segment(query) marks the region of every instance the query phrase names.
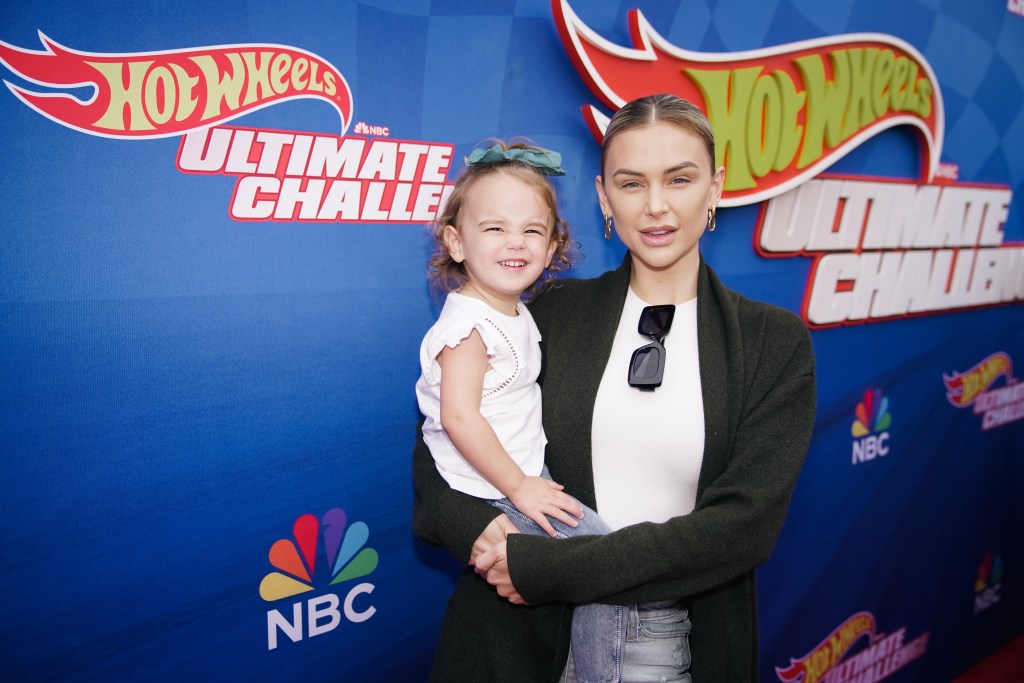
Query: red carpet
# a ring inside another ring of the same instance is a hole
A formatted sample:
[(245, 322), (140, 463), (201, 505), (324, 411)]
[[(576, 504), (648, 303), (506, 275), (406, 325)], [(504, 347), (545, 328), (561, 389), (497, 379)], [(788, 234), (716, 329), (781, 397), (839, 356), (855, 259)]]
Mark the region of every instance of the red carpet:
[(953, 681), (953, 683), (1024, 683), (1024, 635), (1021, 635), (989, 657)]

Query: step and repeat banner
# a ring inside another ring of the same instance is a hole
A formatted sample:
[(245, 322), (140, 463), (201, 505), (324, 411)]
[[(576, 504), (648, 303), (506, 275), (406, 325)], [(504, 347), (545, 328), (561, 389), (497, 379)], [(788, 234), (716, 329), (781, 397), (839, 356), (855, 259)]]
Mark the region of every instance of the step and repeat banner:
[(0, 245), (0, 529), (0, 676), (5, 680), (425, 680), (445, 603), (460, 568), (447, 552), (417, 542), (411, 533), (411, 452), (419, 416), (414, 395), (420, 339), (440, 310), (426, 286), (427, 225), (445, 199), (467, 153), (487, 138), (523, 136), (561, 152), (568, 175), (554, 182), (584, 257), (573, 274), (593, 277), (622, 261), (622, 245), (604, 241), (594, 186), (602, 128), (622, 102), (652, 92), (672, 91), (701, 105), (712, 121), (727, 176), (717, 231), (702, 238), (703, 255), (731, 288), (799, 314), (811, 330), (820, 373), (815, 436), (776, 553), (759, 571), (762, 680), (802, 682), (948, 681), (1022, 631), (1024, 571), (1024, 221), (1017, 197), (1024, 189), (1024, 3), (1019, 0), (762, 1), (416, 0), (78, 3), (56, 0), (6, 3), (0, 9), (0, 197), (3, 203)]

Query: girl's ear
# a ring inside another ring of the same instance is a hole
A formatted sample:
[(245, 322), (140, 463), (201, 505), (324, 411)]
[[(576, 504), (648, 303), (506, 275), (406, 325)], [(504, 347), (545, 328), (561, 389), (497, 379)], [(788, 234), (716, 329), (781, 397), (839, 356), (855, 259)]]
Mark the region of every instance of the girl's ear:
[(446, 225), (443, 232), (443, 240), (453, 261), (460, 263), (464, 260), (464, 256), (462, 250), (461, 240), (457, 229), (452, 225)]

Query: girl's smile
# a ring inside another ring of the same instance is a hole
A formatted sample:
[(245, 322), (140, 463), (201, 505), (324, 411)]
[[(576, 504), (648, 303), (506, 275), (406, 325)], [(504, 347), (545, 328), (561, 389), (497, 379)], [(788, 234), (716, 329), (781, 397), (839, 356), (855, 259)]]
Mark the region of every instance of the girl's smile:
[(452, 259), (463, 264), (468, 280), (461, 292), (484, 300), (496, 309), (509, 315), (515, 315), (517, 305), (524, 291), (538, 279), (548, 265), (556, 245), (552, 237), (553, 217), (549, 207), (535, 189), (509, 173), (497, 172), (476, 179), (468, 192), (459, 218), (460, 226), (445, 226), (445, 237)]

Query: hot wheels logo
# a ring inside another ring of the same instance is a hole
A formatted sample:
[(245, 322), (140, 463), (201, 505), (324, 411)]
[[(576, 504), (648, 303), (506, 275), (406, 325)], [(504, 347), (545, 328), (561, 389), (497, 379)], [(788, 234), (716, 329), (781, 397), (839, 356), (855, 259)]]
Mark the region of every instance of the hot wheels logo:
[[(776, 676), (784, 683), (847, 683), (878, 682), (897, 672), (926, 653), (930, 634), (927, 632), (906, 643), (906, 628), (902, 627), (890, 633), (876, 632), (876, 619), (870, 612), (862, 611), (850, 617), (803, 657), (791, 660), (788, 667), (776, 667)], [(863, 639), (867, 641), (865, 647), (852, 654), (852, 648)]]
[(968, 407), (1001, 376), (1012, 378), (1012, 362), (1008, 354), (1001, 352), (996, 352), (966, 371), (943, 376), (947, 398), (952, 405), (959, 408)]
[(76, 51), (60, 45), (39, 32), (44, 51), (25, 50), (0, 41), (0, 62), (17, 75), (42, 86), (57, 88), (93, 87), (93, 96), (84, 101), (66, 92), (33, 92), (5, 80), (7, 87), (28, 106), (59, 124), (87, 133), (107, 137), (140, 139), (173, 136), (236, 118), (246, 113), (284, 101), (302, 98), (320, 98), (339, 111), (342, 135), (351, 123), (353, 104), (351, 90), (338, 70), (320, 57), (297, 48), (266, 44), (217, 46), (142, 53), (92, 53)]
[[(1012, 360), (1006, 352), (995, 352), (967, 371), (944, 374), (942, 378), (945, 386), (947, 400), (955, 407), (963, 409), (971, 406), (974, 414), (982, 415), (982, 429), (987, 430), (1024, 419), (1024, 383), (1012, 376)], [(1001, 377), (1005, 378), (1004, 385), (995, 389), (994, 385)]]
[(871, 638), (875, 631), (875, 618), (870, 612), (859, 612), (849, 618), (801, 659), (791, 659), (791, 664), (787, 667), (775, 667), (779, 680), (787, 682), (814, 683), (819, 680), (838, 663), (854, 644), (864, 636)]
[[(870, 33), (828, 37), (757, 50), (727, 54), (698, 53), (676, 47), (657, 33), (638, 9), (628, 13), (632, 49), (607, 41), (581, 22), (565, 0), (552, 0), (553, 18), (568, 53), (584, 81), (605, 105), (616, 110), (631, 99), (659, 92), (672, 92), (702, 107), (716, 132), (718, 162), (728, 167), (721, 206), (754, 204), (800, 185), (877, 133), (900, 124), (917, 128), (924, 143), (922, 177), (929, 180), (934, 176), (942, 147), (943, 107), (937, 80), (927, 62), (910, 44), (892, 36)], [(602, 138), (609, 119), (590, 105), (582, 110), (595, 137)]]

